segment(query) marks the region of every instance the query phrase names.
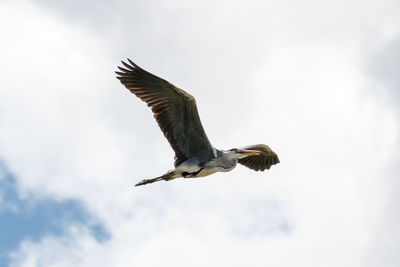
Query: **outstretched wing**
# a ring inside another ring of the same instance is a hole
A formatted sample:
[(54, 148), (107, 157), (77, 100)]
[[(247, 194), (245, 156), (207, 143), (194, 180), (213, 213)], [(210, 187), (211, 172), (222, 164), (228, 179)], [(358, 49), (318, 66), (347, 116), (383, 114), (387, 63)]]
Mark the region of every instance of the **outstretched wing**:
[(122, 62), (125, 68), (118, 67), (120, 71), (116, 71), (117, 77), (125, 87), (147, 104), (152, 110), (155, 118), (159, 126), (175, 152), (175, 167), (193, 155), (202, 152), (208, 152), (212, 156), (213, 147), (209, 141), (203, 128), (198, 113), (195, 98), (167, 81), (152, 74), (146, 71), (128, 59), (129, 64)]
[(261, 153), (259, 155), (246, 157), (242, 159), (238, 159), (238, 162), (243, 165), (254, 170), (259, 171), (263, 171), (266, 169), (270, 169), (271, 166), (276, 164), (280, 162), (278, 157), (276, 153), (271, 150), (267, 145), (261, 144), (256, 144), (258, 145), (253, 145), (245, 147), (240, 148), (246, 150), (253, 150), (258, 151)]

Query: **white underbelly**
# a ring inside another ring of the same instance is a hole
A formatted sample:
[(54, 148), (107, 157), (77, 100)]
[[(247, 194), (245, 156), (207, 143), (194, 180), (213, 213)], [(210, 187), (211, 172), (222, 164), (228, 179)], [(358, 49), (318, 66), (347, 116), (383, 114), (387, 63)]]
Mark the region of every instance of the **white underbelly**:
[(226, 172), (232, 170), (236, 165), (237, 164), (233, 164), (230, 168), (224, 168), (220, 166), (216, 163), (215, 162), (211, 162), (205, 166), (203, 168), (196, 164), (193, 164), (189, 161), (185, 161), (187, 162), (184, 162), (178, 166), (173, 170), (176, 174), (174, 178), (180, 177), (191, 178), (203, 177), (211, 175), (217, 172)]
[(194, 178), (199, 177), (203, 177), (208, 176), (217, 172), (221, 172), (226, 171), (223, 168), (219, 167), (215, 167), (213, 168), (206, 168), (200, 171), (196, 176), (197, 177), (192, 177)]

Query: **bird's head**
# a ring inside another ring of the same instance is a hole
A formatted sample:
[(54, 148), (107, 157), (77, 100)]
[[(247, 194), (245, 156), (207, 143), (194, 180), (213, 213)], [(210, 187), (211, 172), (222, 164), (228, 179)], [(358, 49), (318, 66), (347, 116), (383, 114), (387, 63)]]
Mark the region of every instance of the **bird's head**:
[(250, 156), (255, 156), (260, 154), (260, 152), (255, 150), (246, 150), (235, 148), (229, 150), (226, 152), (230, 154), (232, 158), (241, 159)]

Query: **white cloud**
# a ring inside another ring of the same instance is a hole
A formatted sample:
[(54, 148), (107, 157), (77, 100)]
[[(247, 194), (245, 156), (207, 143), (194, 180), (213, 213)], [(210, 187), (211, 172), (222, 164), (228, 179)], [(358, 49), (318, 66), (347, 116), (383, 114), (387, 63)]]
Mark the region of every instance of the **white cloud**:
[[(364, 266), (375, 236), (374, 219), (384, 209), (386, 193), (395, 194), (381, 187), (382, 179), (398, 139), (398, 126), (391, 110), (384, 109), (372, 94), (365, 93), (370, 80), (364, 73), (360, 62), (371, 51), (360, 48), (382, 44), (369, 44), (370, 35), (380, 36), (386, 25), (394, 21), (395, 2), (364, 4), (360, 1), (325, 2), (303, 1), (296, 5), (290, 1), (273, 2), (201, 2), (192, 6), (180, 1), (169, 3), (151, 2), (141, 5), (118, 1), (107, 16), (111, 23), (95, 28), (106, 12), (72, 13), (69, 6), (61, 9), (44, 2), (36, 6), (27, 1), (1, 3), (0, 29), (4, 37), (1, 71), (7, 74), (1, 81), (0, 106), (0, 153), (19, 181), (21, 193), (34, 197), (73, 198), (81, 201), (97, 219), (109, 229), (112, 238), (100, 244), (84, 226), (72, 226), (62, 237), (46, 236), (36, 242), (25, 240), (12, 255), (14, 266), (157, 266), (212, 265), (245, 266)], [(141, 179), (159, 175), (172, 166), (173, 154), (145, 105), (123, 89), (112, 74), (120, 57), (132, 57), (149, 70), (186, 89), (196, 96), (207, 133), (215, 146), (223, 148), (250, 143), (267, 142), (279, 155), (282, 162), (263, 175), (239, 166), (234, 172), (192, 181), (180, 180), (133, 189), (133, 184)], [(400, 247), (398, 240), (390, 245)], [(397, 266), (395, 258), (390, 264)]]
[[(399, 37), (398, 32), (396, 36), (389, 36), (387, 43), (382, 46), (366, 60), (367, 72), (371, 78), (371, 82), (368, 89), (376, 95), (377, 99), (386, 110), (392, 112), (395, 123), (391, 123), (393, 131), (387, 131), (387, 135), (394, 141), (390, 150), (392, 151), (391, 155), (382, 166), (380, 181), (376, 189), (381, 204), (380, 209), (376, 209), (376, 214), (372, 220), (371, 226), (372, 242), (368, 256), (366, 260), (367, 266), (375, 266), (379, 265), (392, 266), (396, 266), (400, 259), (398, 252), (398, 245), (400, 242), (400, 231), (398, 227), (400, 221), (400, 217), (397, 211), (400, 201), (396, 188), (399, 188), (399, 182), (398, 178), (400, 171), (400, 167), (398, 163), (400, 158), (399, 149), (400, 133), (400, 126), (398, 122), (400, 117), (398, 105), (400, 80), (396, 71), (397, 59), (400, 50), (398, 49)], [(378, 127), (390, 123), (390, 121), (384, 119)]]
[(78, 225), (73, 225), (69, 227), (66, 236), (60, 237), (54, 237), (50, 236), (45, 238), (39, 242), (33, 242), (29, 240), (22, 242), (18, 251), (12, 253), (10, 257), (14, 260), (10, 266), (91, 266), (95, 263), (99, 263), (100, 260), (93, 257), (87, 258), (85, 254), (89, 251), (95, 252), (95, 251), (99, 250), (99, 245), (93, 237), (89, 233), (86, 228)]

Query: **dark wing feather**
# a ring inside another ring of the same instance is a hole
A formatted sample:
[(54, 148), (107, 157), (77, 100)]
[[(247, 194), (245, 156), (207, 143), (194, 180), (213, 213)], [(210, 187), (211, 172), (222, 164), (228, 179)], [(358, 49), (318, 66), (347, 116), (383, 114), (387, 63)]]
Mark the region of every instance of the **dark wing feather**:
[(276, 164), (280, 162), (278, 157), (276, 153), (271, 150), (267, 145), (261, 144), (257, 144), (259, 145), (253, 145), (245, 147), (240, 148), (242, 149), (249, 150), (255, 150), (260, 152), (260, 154), (256, 156), (251, 156), (241, 159), (238, 160), (239, 163), (247, 167), (257, 171), (263, 171), (266, 169), (270, 169), (271, 166)]
[(128, 59), (129, 64), (122, 62), (125, 68), (118, 67), (120, 71), (116, 71), (117, 77), (125, 87), (142, 100), (152, 109), (155, 118), (159, 126), (175, 152), (176, 159), (175, 167), (193, 155), (202, 152), (208, 152), (212, 158), (212, 147), (202, 126), (197, 109), (196, 102), (194, 97), (165, 80), (154, 75), (144, 70)]

